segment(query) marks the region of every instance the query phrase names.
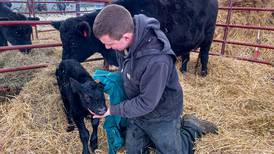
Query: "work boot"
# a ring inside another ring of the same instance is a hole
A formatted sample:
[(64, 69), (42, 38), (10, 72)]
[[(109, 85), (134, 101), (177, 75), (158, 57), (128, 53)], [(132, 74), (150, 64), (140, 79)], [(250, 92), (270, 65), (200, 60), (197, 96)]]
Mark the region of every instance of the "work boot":
[(216, 125), (211, 122), (210, 122), (206, 120), (201, 120), (197, 118), (197, 117), (192, 114), (185, 114), (182, 119), (181, 122), (182, 127), (187, 123), (195, 127), (201, 131), (203, 135), (210, 133), (217, 134), (218, 134), (218, 129)]

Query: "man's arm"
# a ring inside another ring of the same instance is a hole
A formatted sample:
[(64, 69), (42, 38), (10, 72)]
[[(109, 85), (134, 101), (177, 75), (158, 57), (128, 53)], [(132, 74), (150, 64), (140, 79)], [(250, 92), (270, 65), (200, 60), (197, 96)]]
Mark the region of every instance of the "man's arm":
[(126, 100), (117, 105), (112, 105), (110, 108), (110, 114), (113, 115), (119, 115), (123, 117), (129, 118), (138, 117), (142, 116), (151, 112), (155, 109), (159, 102), (166, 86), (169, 75), (169, 67), (167, 63), (165, 62), (151, 62), (144, 73), (141, 79), (140, 84), (140, 94), (137, 96), (129, 100)]

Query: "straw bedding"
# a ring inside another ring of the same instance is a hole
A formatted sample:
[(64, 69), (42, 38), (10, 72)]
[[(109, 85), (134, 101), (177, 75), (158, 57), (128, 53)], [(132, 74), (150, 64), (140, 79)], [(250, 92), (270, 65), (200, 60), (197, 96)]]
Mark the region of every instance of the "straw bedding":
[[(192, 54), (189, 69), (190, 72), (185, 76), (179, 76), (184, 92), (185, 113), (195, 113), (198, 117), (212, 121), (216, 123), (220, 130), (219, 135), (210, 135), (206, 136), (197, 142), (197, 153), (272, 153), (274, 150), (273, 142), (274, 106), (274, 82), (271, 78), (274, 73), (274, 69), (270, 66), (254, 64), (247, 62), (221, 57), (210, 57), (209, 66), (209, 74), (205, 79), (195, 75), (196, 54)], [(77, 130), (71, 133), (65, 132), (66, 122), (65, 115), (62, 108), (62, 104), (54, 76), (55, 65), (35, 75), (37, 76), (26, 84), (20, 94), (13, 99), (1, 105), (0, 116), (0, 137), (1, 153), (80, 153), (82, 148)], [(99, 149), (97, 153), (107, 153), (107, 148), (105, 134), (101, 126), (99, 132)], [(93, 71), (94, 67), (94, 63), (89, 63), (88, 70)]]
[[(209, 75), (205, 78), (201, 78), (191, 73), (186, 80), (181, 80), (182, 85), (184, 90), (185, 110), (188, 113), (196, 113), (199, 117), (207, 119), (214, 122), (218, 125), (220, 130), (219, 135), (206, 136), (197, 142), (197, 153), (273, 153), (274, 149), (274, 142), (273, 138), (274, 132), (274, 82), (271, 78), (274, 74), (274, 68), (270, 66), (260, 65), (226, 58), (214, 57), (210, 57), (209, 66)], [(194, 73), (193, 68), (190, 72)]]

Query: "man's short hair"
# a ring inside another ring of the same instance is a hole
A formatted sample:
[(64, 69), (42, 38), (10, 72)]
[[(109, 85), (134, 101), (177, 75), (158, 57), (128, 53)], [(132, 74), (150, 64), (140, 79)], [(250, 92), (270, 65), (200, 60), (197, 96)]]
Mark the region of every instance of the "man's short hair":
[(95, 18), (93, 26), (93, 31), (94, 35), (98, 38), (102, 37), (104, 35), (109, 35), (109, 37), (116, 40), (120, 40), (125, 33), (129, 32), (133, 32), (134, 28), (133, 20), (130, 13), (127, 9), (122, 6), (114, 4), (110, 4), (102, 9)]

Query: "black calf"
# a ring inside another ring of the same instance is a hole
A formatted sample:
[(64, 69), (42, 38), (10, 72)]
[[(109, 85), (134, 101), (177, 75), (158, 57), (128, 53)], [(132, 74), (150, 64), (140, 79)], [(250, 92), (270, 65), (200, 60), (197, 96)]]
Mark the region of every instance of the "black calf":
[(95, 82), (86, 70), (82, 67), (80, 63), (74, 60), (69, 59), (67, 60), (63, 60), (56, 71), (56, 75), (59, 88), (61, 95), (65, 108), (68, 122), (69, 126), (67, 131), (71, 131), (74, 129), (73, 122), (74, 121), (79, 131), (82, 144), (83, 144), (83, 149), (82, 154), (89, 154), (88, 141), (90, 137), (90, 146), (93, 151), (97, 148), (97, 143), (98, 137), (97, 132), (99, 123), (99, 119), (91, 119), (93, 130), (91, 138), (89, 132), (85, 126), (84, 121), (84, 117), (90, 116), (90, 111), (100, 115), (104, 114), (107, 110), (103, 91), (103, 87), (99, 82), (99, 84)]

